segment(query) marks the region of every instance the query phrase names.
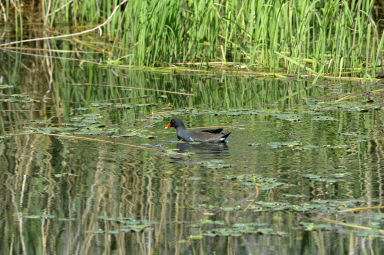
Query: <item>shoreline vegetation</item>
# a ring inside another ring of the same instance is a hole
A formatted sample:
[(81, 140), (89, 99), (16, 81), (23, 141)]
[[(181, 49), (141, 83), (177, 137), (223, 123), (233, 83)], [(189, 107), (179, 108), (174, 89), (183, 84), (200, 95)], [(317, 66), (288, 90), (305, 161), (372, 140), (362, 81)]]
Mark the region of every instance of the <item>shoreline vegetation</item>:
[[(223, 1), (214, 0), (206, 1), (199, 0), (183, 1), (166, 0), (158, 1), (84, 1), (62, 0), (40, 0), (29, 2), (7, 0), (0, 5), (0, 26), (3, 26), (3, 34), (0, 46), (1, 51), (15, 51), (23, 54), (33, 52), (47, 54), (52, 57), (92, 62), (96, 64), (121, 68), (141, 68), (153, 71), (178, 72), (191, 71), (216, 72), (233, 74), (281, 77), (298, 76), (315, 80), (319, 78), (359, 80), (381, 78), (383, 71), (382, 65), (384, 38), (380, 25), (382, 12), (379, 1), (370, 0), (364, 1), (303, 1), (299, 0), (285, 1), (260, 0), (240, 1), (233, 0)], [(89, 56), (83, 59), (79, 52), (86, 52)]]

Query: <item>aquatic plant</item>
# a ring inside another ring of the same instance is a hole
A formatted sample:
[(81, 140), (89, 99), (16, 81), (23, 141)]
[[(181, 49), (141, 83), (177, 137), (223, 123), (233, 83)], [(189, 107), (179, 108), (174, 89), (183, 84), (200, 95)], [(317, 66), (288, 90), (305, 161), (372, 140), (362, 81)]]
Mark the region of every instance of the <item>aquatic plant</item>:
[[(375, 77), (381, 65), (384, 40), (373, 16), (374, 0), (362, 1), (355, 0), (349, 1), (332, 0), (302, 1), (298, 0), (286, 1), (256, 0), (246, 1), (192, 0), (184, 2), (172, 0), (156, 1), (90, 1), (42, 0), (23, 6), (17, 1), (6, 0), (2, 7), (0, 22), (11, 22), (16, 33), (16, 39), (24, 38), (25, 21), (32, 11), (41, 13), (41, 20), (45, 27), (55, 29), (61, 37), (72, 38), (74, 43), (104, 53), (104, 62), (111, 65), (126, 64), (144, 66), (195, 65), (204, 65), (211, 66), (215, 62), (232, 64), (232, 68), (251, 70), (264, 70), (275, 73), (281, 71), (296, 74), (306, 73), (316, 78), (330, 74), (334, 77), (355, 76), (368, 78)], [(68, 33), (67, 29), (59, 31), (65, 26), (77, 28), (76, 38)], [(79, 40), (77, 36), (86, 32), (90, 37)], [(0, 47), (5, 47), (11, 40), (7, 39), (8, 43), (2, 43)], [(83, 26), (93, 27), (87, 30)]]

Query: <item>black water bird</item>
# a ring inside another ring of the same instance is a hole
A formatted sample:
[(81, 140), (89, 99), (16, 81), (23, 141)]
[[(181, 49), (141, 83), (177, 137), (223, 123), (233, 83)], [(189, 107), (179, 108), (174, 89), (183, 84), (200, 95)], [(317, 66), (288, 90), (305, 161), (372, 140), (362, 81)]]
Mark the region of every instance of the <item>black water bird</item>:
[(183, 122), (179, 119), (175, 118), (176, 119), (173, 119), (167, 124), (165, 128), (173, 127), (176, 128), (176, 131), (178, 139), (183, 140), (187, 142), (194, 142), (217, 143), (225, 143), (227, 142), (227, 138), (230, 134), (230, 132), (228, 132), (222, 133), (223, 129), (221, 128), (217, 129), (205, 130), (200, 130), (196, 131), (192, 130), (187, 130)]

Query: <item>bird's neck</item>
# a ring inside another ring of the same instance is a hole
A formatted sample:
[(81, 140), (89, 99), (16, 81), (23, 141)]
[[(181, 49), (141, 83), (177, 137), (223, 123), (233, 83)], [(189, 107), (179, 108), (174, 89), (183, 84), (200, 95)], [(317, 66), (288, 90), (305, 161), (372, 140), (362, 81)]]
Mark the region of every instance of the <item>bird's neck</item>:
[(187, 130), (186, 129), (184, 125), (181, 125), (177, 127), (176, 130), (177, 135), (181, 137), (186, 137), (184, 136), (189, 135), (189, 131)]
[(186, 128), (184, 124), (182, 123), (180, 123), (176, 129), (177, 130), (185, 130)]

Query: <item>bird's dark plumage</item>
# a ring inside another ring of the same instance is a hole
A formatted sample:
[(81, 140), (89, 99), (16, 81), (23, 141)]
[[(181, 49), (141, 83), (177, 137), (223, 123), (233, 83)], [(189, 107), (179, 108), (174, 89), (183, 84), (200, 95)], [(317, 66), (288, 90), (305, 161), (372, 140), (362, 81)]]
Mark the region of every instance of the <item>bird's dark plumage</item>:
[(177, 138), (185, 141), (188, 142), (198, 142), (221, 143), (225, 143), (227, 138), (230, 134), (230, 132), (222, 133), (221, 133), (223, 129), (201, 130), (197, 131), (191, 130), (187, 130), (183, 122), (179, 119), (174, 118), (170, 121), (165, 128), (174, 127), (176, 128)]

